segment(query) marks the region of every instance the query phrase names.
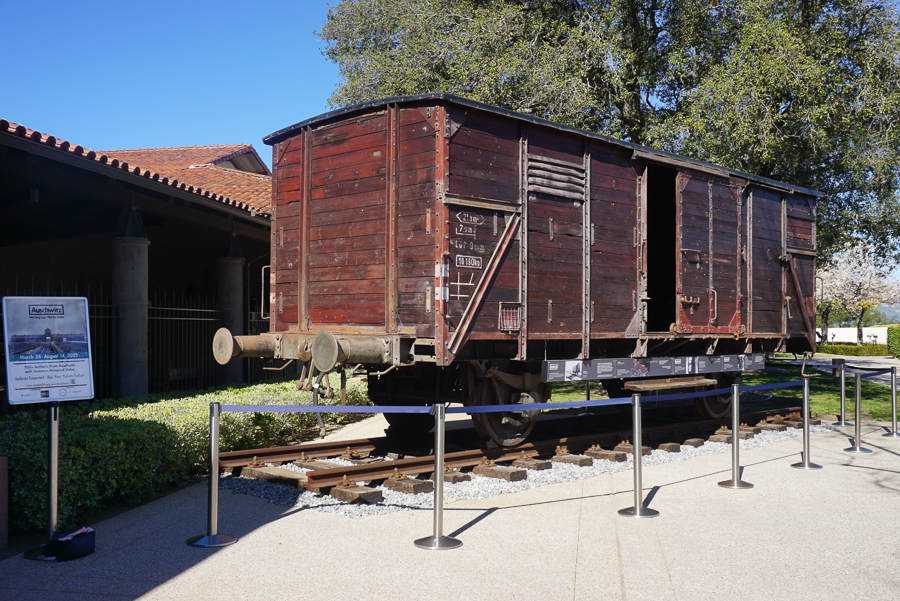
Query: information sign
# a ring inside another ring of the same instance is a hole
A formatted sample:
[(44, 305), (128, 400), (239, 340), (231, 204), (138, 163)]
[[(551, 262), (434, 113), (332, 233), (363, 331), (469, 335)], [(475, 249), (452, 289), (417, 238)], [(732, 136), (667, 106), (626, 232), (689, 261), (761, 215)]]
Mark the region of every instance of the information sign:
[(5, 336), (7, 387), (10, 404), (34, 403), (94, 398), (87, 299), (82, 297), (3, 297), (3, 324)]

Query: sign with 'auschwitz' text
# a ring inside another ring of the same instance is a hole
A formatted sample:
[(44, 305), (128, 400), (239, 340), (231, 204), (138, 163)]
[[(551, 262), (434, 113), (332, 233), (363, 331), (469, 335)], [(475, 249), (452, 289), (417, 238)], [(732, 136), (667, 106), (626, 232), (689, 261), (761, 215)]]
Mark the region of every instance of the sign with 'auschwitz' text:
[(35, 403), (68, 400), (89, 399), (94, 397), (87, 299), (82, 297), (3, 297), (3, 317), (8, 395), (10, 404)]

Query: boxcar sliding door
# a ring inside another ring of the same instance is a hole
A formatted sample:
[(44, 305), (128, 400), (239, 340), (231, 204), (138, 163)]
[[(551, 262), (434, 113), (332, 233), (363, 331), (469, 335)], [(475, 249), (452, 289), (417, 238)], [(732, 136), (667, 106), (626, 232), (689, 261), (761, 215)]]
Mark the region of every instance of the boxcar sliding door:
[(726, 180), (707, 175), (681, 171), (677, 179), (678, 199), (677, 298), (677, 328), (680, 333), (705, 333), (734, 334), (740, 332), (741, 322), (741, 190)]

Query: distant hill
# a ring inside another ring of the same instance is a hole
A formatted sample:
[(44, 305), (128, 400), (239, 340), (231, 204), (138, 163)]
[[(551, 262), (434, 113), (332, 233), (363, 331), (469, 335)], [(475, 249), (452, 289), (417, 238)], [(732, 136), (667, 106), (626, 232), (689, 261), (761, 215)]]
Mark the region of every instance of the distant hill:
[(877, 311), (881, 312), (885, 317), (887, 323), (900, 323), (900, 306), (896, 306), (882, 305), (877, 308)]

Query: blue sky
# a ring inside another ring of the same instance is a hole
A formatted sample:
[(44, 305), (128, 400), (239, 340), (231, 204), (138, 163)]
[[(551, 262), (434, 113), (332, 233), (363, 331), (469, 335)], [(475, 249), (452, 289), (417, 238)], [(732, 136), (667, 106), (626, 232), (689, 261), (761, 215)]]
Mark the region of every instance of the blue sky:
[(323, 0), (260, 0), (247, 2), (195, 0), (142, 2), (13, 0), (4, 5), (4, 31), (0, 39), (0, 51), (5, 58), (0, 95), (0, 117), (94, 150), (235, 143), (252, 143), (264, 160), (269, 164), (271, 149), (260, 141), (265, 135), (328, 110), (327, 99), (338, 80), (338, 69), (321, 55), (319, 43), (313, 32), (321, 27), (329, 5)]

